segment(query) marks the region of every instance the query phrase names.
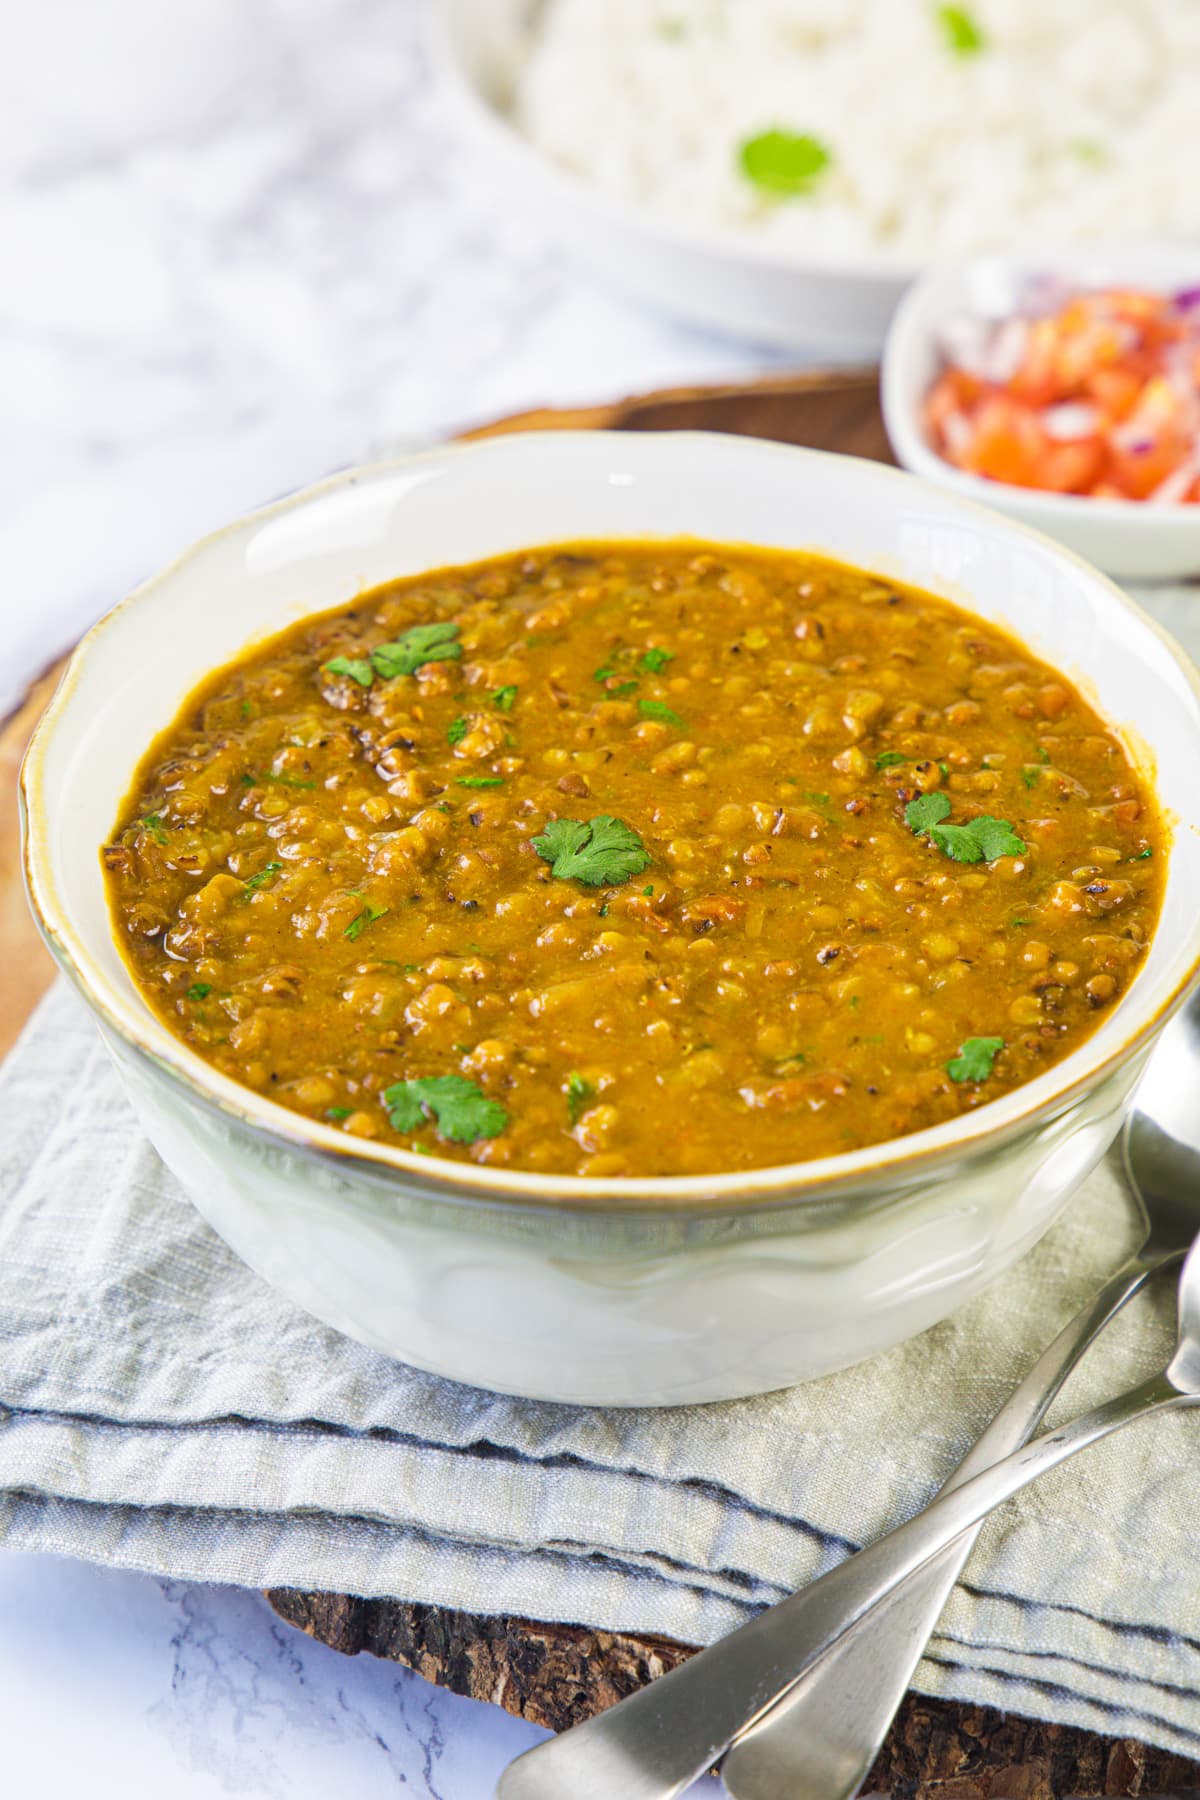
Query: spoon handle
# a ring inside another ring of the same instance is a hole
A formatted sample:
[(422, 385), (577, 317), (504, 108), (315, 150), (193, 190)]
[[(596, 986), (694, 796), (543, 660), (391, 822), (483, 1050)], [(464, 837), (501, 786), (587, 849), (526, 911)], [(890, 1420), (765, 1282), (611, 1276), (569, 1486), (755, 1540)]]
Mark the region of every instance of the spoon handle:
[[(737, 1738), (720, 1768), (730, 1800), (853, 1800), (866, 1777), (981, 1527), (972, 1527), (895, 1591), (799, 1680), (763, 1718)], [(1062, 1384), (1097, 1334), (1157, 1270), (1178, 1257), (1132, 1257), (1050, 1343), (948, 1480), (943, 1491), (950, 1492), (1027, 1441), (1033, 1435)]]
[(1020, 1449), (934, 1501), (925, 1510), (805, 1588), (614, 1707), (518, 1758), (500, 1778), (497, 1800), (605, 1800), (676, 1800), (689, 1783), (717, 1762), (735, 1737), (768, 1709), (822, 1655), (899, 1584), (1020, 1488), (1093, 1442), (1155, 1411), (1196, 1403), (1200, 1394), (1181, 1395), (1163, 1373)]

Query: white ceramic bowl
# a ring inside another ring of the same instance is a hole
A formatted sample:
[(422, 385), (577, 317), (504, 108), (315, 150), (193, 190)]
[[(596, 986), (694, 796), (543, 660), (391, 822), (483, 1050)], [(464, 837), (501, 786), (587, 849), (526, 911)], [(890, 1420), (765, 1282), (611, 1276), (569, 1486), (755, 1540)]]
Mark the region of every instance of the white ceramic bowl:
[(897, 311), (887, 337), (882, 370), (882, 399), (885, 424), (894, 451), (902, 466), (1051, 535), (1113, 576), (1136, 580), (1183, 580), (1200, 575), (1200, 504), (1163, 505), (1038, 492), (993, 481), (956, 469), (934, 450), (922, 420), (923, 401), (942, 365), (940, 343), (945, 326), (962, 317), (1003, 318), (1015, 311), (1029, 277), (1050, 272), (1082, 287), (1122, 283), (1163, 292), (1200, 285), (1200, 247), (1144, 245), (1056, 252), (1050, 265), (1045, 251), (1024, 256), (995, 256), (935, 269), (913, 284)]
[[(1200, 961), (1200, 703), (1195, 672), (1176, 646), (1098, 574), (1053, 544), (957, 497), (879, 465), (731, 436), (560, 433), (516, 435), (343, 474), (211, 536), (122, 603), (83, 640), (36, 734), (23, 770), (28, 885), (49, 946), (91, 1006), (146, 1131), (208, 1220), (256, 1270), (312, 1313), (377, 1349), (467, 1382), (559, 1400), (652, 1404), (724, 1398), (769, 1389), (849, 1364), (921, 1330), (958, 1306), (1035, 1241), (1113, 1136), (1142, 1058)], [(940, 1127), (821, 1161), (727, 1176), (626, 1180), (549, 1177), (413, 1155), (311, 1122), (217, 1073), (171, 1034), (143, 1003), (112, 937), (99, 856), (140, 755), (206, 673), (262, 638), (390, 578), (551, 541), (682, 536), (814, 550), (944, 593), (1008, 628), (1076, 679), (1129, 738), (1174, 820), (1162, 921), (1136, 982), (1088, 1042), (1032, 1083)]]
[(878, 356), (890, 317), (916, 269), (879, 257), (834, 261), (789, 254), (733, 231), (701, 231), (672, 226), (655, 213), (624, 204), (551, 162), (521, 136), (507, 117), (506, 102), (525, 39), (530, 0), (430, 0), (431, 41), (436, 68), (464, 126), (515, 194), (598, 280), (676, 316), (746, 338), (861, 360)]

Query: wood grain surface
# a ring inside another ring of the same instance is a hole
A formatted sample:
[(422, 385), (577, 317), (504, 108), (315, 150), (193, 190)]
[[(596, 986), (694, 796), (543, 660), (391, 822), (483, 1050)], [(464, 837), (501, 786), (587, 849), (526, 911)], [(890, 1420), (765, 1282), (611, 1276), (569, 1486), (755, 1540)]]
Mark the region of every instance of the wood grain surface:
[[(276, 1589), (266, 1595), (279, 1617), (346, 1655), (367, 1652), (411, 1667), (430, 1681), (560, 1731), (613, 1703), (693, 1654), (691, 1648), (664, 1639), (632, 1636), (505, 1616), (483, 1616), (396, 1600)], [(1097, 1796), (1200, 1796), (1200, 1764), (1143, 1745), (910, 1693), (871, 1774), (866, 1791), (899, 1800), (1067, 1800)], [(531, 411), (466, 434), (473, 438), (538, 429), (715, 430), (766, 438), (892, 461), (879, 412), (875, 371), (853, 370), (783, 377), (743, 387), (674, 390), (578, 411)], [(57, 669), (46, 675), (0, 732), (0, 1055), (6, 1050), (52, 975), (52, 964), (29, 920), (20, 881), (15, 775), (25, 743), (57, 677)]]

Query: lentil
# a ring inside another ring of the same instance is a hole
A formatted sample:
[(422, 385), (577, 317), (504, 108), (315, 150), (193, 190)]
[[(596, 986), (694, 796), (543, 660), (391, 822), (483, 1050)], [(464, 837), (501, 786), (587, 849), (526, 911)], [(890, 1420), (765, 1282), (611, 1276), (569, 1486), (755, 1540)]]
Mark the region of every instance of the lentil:
[[(681, 544), (558, 546), (397, 582), (295, 627), (209, 678), (143, 760), (104, 857), (117, 938), (148, 1003), (201, 1057), (286, 1107), (356, 1136), (500, 1166), (619, 1177), (740, 1170), (825, 1156), (949, 1120), (1035, 1077), (1085, 1040), (1135, 976), (1159, 912), (1162, 831), (1150, 793), (1114, 736), (1072, 687), (999, 630), (933, 597), (815, 557)], [(430, 1095), (453, 1099), (458, 1139), (442, 1128)]]

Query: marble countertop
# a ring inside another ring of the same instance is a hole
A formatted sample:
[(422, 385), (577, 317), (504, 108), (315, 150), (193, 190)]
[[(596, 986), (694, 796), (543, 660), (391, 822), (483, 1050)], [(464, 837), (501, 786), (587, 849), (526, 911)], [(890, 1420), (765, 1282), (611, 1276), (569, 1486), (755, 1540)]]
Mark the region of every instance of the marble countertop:
[(26, 674), (181, 546), (233, 515), (381, 448), (431, 439), (464, 424), (534, 405), (604, 398), (675, 382), (743, 375), (770, 365), (770, 354), (638, 312), (579, 280), (455, 132), (425, 67), (419, 0), (107, 0), (41, 0), (10, 23), (0, 67), (0, 234), (6, 261), (0, 292), (0, 381), (7, 427), (0, 445), (0, 595), (7, 652), (0, 667), (0, 712)]
[[(199, 534), (247, 508), (384, 447), (435, 439), (466, 423), (535, 405), (602, 399), (670, 383), (744, 376), (772, 366), (769, 354), (634, 311), (579, 280), (456, 138), (425, 70), (417, 0), (64, 0), (42, 0), (9, 19), (0, 71), (0, 380), (7, 429), (0, 440), (0, 715), (40, 668), (134, 583)], [(4, 1770), (13, 1791), (104, 1800), (192, 1800), (221, 1795), (484, 1800), (504, 1764), (540, 1734), (496, 1710), (443, 1694), (391, 1664), (341, 1657), (284, 1626), (256, 1594), (157, 1581), (42, 1556), (0, 1556), (0, 1691), (4, 1696)]]

